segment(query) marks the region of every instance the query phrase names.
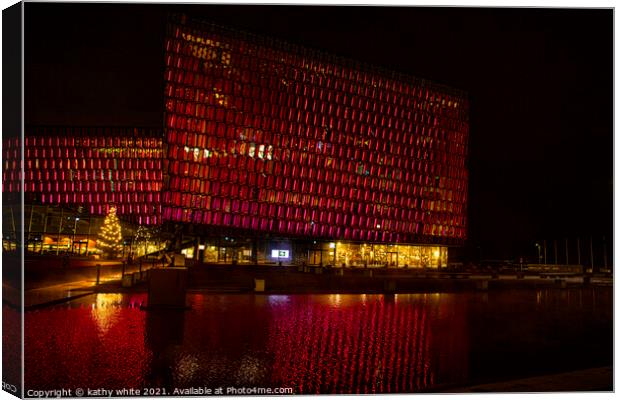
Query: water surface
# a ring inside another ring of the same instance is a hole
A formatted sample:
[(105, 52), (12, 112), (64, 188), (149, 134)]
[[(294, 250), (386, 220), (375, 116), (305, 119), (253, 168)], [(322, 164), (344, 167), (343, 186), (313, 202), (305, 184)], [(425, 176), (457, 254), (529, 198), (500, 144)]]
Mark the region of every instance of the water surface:
[(84, 387), (109, 389), (153, 387), (174, 388), (199, 387), (292, 387), (295, 393), (387, 393), (433, 391), (460, 386), (612, 364), (612, 290), (607, 288), (553, 289), (479, 293), (368, 295), (300, 295), (188, 294), (189, 311), (145, 311), (140, 308), (147, 300), (145, 295), (96, 294), (65, 305), (26, 313), (26, 387), (32, 389), (47, 389)]

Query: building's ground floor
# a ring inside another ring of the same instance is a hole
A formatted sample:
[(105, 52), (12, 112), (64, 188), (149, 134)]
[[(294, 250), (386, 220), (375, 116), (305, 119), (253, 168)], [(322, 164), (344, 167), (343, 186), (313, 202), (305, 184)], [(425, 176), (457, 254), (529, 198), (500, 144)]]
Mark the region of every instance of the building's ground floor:
[(343, 266), (348, 267), (377, 267), (381, 266), (405, 268), (435, 268), (448, 267), (448, 247), (441, 246), (398, 244), (358, 243), (339, 241), (315, 241), (281, 238), (258, 238), (250, 239), (226, 237), (197, 238), (194, 243), (186, 245), (181, 251), (186, 257), (205, 263), (271, 263)]
[[(448, 247), (443, 245), (391, 244), (317, 240), (310, 238), (291, 238), (273, 237), (267, 234), (221, 230), (181, 229), (177, 226), (156, 226), (144, 227), (122, 222), (122, 247), (117, 256), (123, 258), (174, 252), (183, 254), (187, 259), (209, 264), (298, 264), (346, 267), (439, 268), (448, 266)], [(84, 214), (77, 210), (41, 205), (27, 205), (24, 209), (24, 233), (25, 249), (28, 253), (100, 257), (101, 252), (97, 245), (99, 233), (103, 224), (104, 217)], [(18, 235), (15, 211), (5, 207), (3, 211), (4, 232), (3, 247), (8, 250), (16, 246), (15, 239)]]

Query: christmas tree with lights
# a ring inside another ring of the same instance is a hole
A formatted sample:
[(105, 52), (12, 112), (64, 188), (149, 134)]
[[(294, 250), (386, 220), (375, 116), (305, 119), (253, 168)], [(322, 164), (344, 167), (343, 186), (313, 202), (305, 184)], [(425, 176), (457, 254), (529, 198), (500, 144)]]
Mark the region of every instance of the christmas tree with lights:
[(107, 258), (115, 258), (122, 249), (122, 239), (121, 226), (118, 218), (116, 214), (116, 207), (111, 207), (105, 219), (98, 236), (97, 246)]

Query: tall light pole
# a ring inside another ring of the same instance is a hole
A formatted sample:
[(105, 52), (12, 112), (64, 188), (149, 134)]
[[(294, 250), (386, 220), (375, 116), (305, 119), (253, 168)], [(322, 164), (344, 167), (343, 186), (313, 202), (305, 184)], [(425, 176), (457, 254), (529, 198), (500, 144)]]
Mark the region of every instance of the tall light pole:
[(61, 206), (61, 213), (59, 225), (57, 238), (56, 245), (56, 254), (58, 257), (60, 250), (60, 238), (62, 230), (63, 224), (63, 219), (64, 217), (63, 212), (64, 210)]
[(76, 216), (74, 222), (73, 236), (72, 243), (72, 253), (75, 254), (75, 241), (76, 233), (77, 223), (80, 219), (80, 218)]
[(535, 243), (535, 245), (538, 251), (538, 263), (541, 264), (542, 264), (542, 262), (541, 247), (539, 243)]

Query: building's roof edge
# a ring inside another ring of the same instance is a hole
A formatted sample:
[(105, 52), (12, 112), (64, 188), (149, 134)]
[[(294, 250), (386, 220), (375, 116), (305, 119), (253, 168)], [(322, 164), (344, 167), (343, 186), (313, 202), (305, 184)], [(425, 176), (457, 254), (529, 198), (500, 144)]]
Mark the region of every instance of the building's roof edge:
[(263, 34), (259, 34), (244, 30), (223, 25), (196, 17), (191, 17), (184, 13), (171, 13), (169, 16), (169, 21), (182, 24), (188, 23), (206, 28), (212, 31), (215, 30), (235, 36), (241, 36), (244, 40), (249, 40), (258, 44), (273, 48), (284, 47), (299, 53), (325, 59), (345, 66), (351, 68), (359, 69), (364, 72), (377, 73), (389, 79), (399, 80), (444, 91), (448, 94), (457, 96), (468, 102), (469, 100), (468, 92), (462, 89), (411, 74), (406, 73), (368, 62), (342, 56), (320, 49), (315, 48), (302, 44)]

